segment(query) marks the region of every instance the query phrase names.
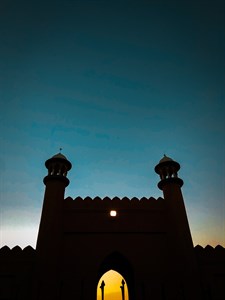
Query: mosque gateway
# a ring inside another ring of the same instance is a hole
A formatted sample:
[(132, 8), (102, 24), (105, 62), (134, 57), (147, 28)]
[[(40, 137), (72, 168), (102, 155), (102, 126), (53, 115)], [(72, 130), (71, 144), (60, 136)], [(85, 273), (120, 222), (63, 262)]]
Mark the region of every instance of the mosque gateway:
[(225, 299), (225, 249), (221, 246), (214, 247), (208, 246), (204, 248), (200, 246), (194, 247), (188, 222), (182, 191), (183, 182), (178, 173), (180, 168), (180, 164), (165, 155), (156, 166), (155, 171), (159, 176), (158, 186), (164, 196), (157, 199), (151, 198), (107, 198), (64, 198), (65, 190), (69, 183), (67, 176), (73, 164), (60, 152), (46, 161), (47, 174), (44, 180), (45, 192), (36, 249), (29, 246), (22, 250), (18, 245), (11, 250), (6, 246), (0, 249), (0, 300), (59, 300), (63, 299), (88, 300), (171, 300), (179, 299), (186, 300), (214, 300)]

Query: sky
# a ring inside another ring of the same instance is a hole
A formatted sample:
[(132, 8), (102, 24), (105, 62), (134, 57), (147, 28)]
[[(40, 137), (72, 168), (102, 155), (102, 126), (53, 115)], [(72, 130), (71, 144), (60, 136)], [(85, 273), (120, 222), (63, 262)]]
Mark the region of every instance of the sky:
[(184, 181), (182, 189), (194, 245), (225, 245), (225, 133), (225, 120), (224, 82), (225, 76), (224, 1), (190, 0), (176, 1), (170, 0), (134, 1), (118, 0), (108, 1), (87, 0), (23, 1), (2, 0), (0, 4), (0, 133), (0, 247), (7, 245), (11, 248), (18, 244), (21, 248), (31, 245), (35, 249), (45, 186), (42, 181), (47, 172), (44, 162), (58, 152), (60, 147), (73, 166), (68, 175), (70, 183), (66, 190), (66, 196), (135, 197), (162, 197), (162, 192), (156, 187), (159, 179), (153, 168), (165, 154), (181, 164), (179, 175)]

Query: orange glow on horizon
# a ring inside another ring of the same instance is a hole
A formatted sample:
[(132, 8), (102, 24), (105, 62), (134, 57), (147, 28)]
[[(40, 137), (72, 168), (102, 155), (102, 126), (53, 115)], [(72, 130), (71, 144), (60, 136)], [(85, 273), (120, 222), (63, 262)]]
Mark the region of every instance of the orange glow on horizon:
[(100, 287), (103, 280), (104, 280), (105, 285), (104, 288), (104, 300), (121, 300), (122, 298), (121, 288), (120, 288), (122, 285), (122, 280), (124, 280), (125, 281), (124, 290), (124, 295), (125, 295), (124, 299), (127, 300), (128, 300), (128, 290), (127, 285), (125, 279), (121, 276), (121, 274), (113, 270), (111, 270), (103, 274), (98, 283), (97, 290), (97, 300), (102, 300), (102, 294), (101, 289)]

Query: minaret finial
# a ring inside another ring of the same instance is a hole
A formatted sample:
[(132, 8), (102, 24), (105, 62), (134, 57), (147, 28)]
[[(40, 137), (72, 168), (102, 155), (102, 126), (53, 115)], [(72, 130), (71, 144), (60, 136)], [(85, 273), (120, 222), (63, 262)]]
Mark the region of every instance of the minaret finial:
[(59, 149), (61, 154), (62, 148), (60, 147)]

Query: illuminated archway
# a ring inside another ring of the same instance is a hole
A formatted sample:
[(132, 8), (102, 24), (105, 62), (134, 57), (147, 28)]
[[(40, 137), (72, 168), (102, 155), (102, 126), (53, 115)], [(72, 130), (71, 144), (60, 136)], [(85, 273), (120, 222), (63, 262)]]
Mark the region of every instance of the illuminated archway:
[(97, 300), (128, 300), (129, 298), (127, 283), (126, 282), (122, 275), (114, 270), (110, 270), (103, 274), (98, 283), (97, 288)]
[[(123, 286), (122, 281), (123, 279), (124, 281), (124, 289), (127, 288), (127, 295), (125, 300), (133, 300), (135, 299), (134, 294), (135, 296), (134, 286), (135, 288), (134, 281), (133, 270), (132, 266), (126, 257), (122, 254), (120, 252), (114, 251), (104, 258), (100, 266), (99, 265), (98, 276), (98, 281), (96, 282), (96, 286), (100, 284), (101, 286), (102, 282), (101, 278), (109, 271), (115, 271), (120, 277), (119, 288), (120, 292), (120, 296), (119, 300), (122, 300), (122, 290), (120, 287)], [(101, 290), (99, 287), (99, 291), (101, 292)], [(97, 300), (103, 300), (101, 299), (103, 298), (99, 299)], [(108, 300), (108, 298), (103, 299)], [(104, 282), (103, 285), (104, 287)]]

